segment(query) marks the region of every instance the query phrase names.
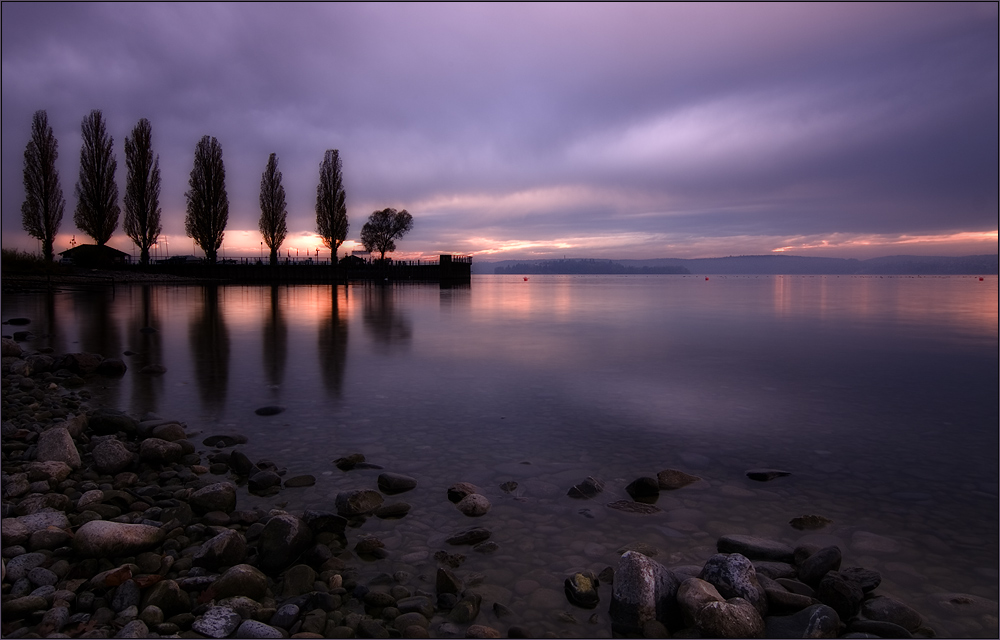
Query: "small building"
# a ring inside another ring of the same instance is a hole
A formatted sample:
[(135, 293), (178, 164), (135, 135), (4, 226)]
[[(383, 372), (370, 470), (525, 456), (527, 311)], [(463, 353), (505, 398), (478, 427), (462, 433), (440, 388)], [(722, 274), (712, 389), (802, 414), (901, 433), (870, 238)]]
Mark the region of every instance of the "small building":
[(129, 254), (105, 245), (81, 244), (59, 253), (62, 262), (67, 262), (79, 267), (92, 268), (110, 268), (131, 264), (132, 259)]

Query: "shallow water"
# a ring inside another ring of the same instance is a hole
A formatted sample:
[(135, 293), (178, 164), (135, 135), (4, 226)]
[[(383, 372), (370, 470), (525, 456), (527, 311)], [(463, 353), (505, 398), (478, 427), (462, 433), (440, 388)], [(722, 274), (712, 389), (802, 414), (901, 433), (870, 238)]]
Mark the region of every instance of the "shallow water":
[[(745, 533), (842, 546), (846, 566), (867, 566), (884, 574), (880, 590), (920, 610), (940, 636), (998, 636), (998, 290), (996, 277), (858, 277), (530, 276), (474, 276), (471, 288), (443, 289), (429, 285), (260, 287), (124, 286), (3, 295), (3, 318), (29, 316), (35, 348), (120, 354), (130, 367), (122, 380), (104, 379), (94, 399), (138, 415), (148, 411), (183, 420), (202, 435), (235, 431), (248, 435), (247, 454), (318, 478), (317, 485), (261, 500), (241, 492), (241, 504), (329, 509), (338, 490), (374, 487), (378, 470), (339, 472), (330, 461), (360, 451), (368, 460), (418, 479), (418, 489), (395, 497), (414, 506), (407, 518), (395, 521), (370, 520), (349, 535), (374, 532), (386, 542), (390, 558), (365, 565), (367, 574), (404, 569), (433, 579), (433, 557), (447, 535), (474, 524), (490, 528), (501, 549), (490, 556), (448, 547), (469, 556), (457, 574), (483, 573), (488, 591), (480, 621), (576, 636), (608, 636), (610, 590), (602, 585), (598, 619), (566, 602), (561, 583), (573, 569), (613, 566), (623, 545), (642, 541), (659, 549), (657, 559), (668, 564), (703, 564), (720, 534)], [(660, 497), (660, 515), (636, 516), (607, 509), (631, 480), (676, 467), (704, 480)], [(465, 518), (445, 497), (445, 488), (460, 480), (480, 485), (494, 506), (482, 519)], [(589, 474), (604, 480), (608, 489), (597, 500), (573, 501), (564, 493)], [(813, 512), (835, 521), (816, 533), (793, 530), (788, 519)], [(753, 467), (778, 467), (793, 474), (764, 484), (743, 475)], [(495, 599), (511, 608), (515, 615), (497, 623), (488, 606)], [(253, 410), (269, 403), (288, 408), (278, 416), (257, 417)], [(137, 373), (150, 362), (168, 367), (161, 377)], [(513, 496), (498, 489), (508, 479), (520, 484)], [(973, 595), (964, 605), (953, 602), (955, 592)]]

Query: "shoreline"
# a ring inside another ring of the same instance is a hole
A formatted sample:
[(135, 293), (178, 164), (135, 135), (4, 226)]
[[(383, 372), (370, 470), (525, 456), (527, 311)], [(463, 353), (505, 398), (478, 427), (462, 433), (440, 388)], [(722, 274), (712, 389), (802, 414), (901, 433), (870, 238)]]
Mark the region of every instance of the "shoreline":
[[(459, 573), (456, 551), (493, 551), (472, 517), (464, 539), (435, 555), (437, 574), (415, 576), (399, 570), (359, 585), (359, 568), (370, 558), (390, 557), (376, 536), (355, 533), (366, 517), (408, 517), (399, 506), (380, 515), (385, 496), (405, 495), (407, 479), (395, 477), (400, 484), (338, 497), (330, 511), (237, 510), (237, 494), (252, 485), (263, 494), (289, 482), (273, 464), (254, 463), (241, 453), (238, 440), (215, 435), (192, 443), (186, 425), (156, 416), (131, 417), (117, 411), (90, 407), (87, 386), (104, 375), (121, 375), (120, 361), (90, 354), (29, 353), (5, 338), (3, 368), (4, 575), (3, 630), (6, 637), (497, 637), (532, 637), (532, 629), (506, 622), (517, 616), (502, 603), (484, 598), (487, 577)], [(827, 549), (793, 549), (745, 536), (726, 536), (718, 542), (720, 555), (733, 559), (718, 570), (746, 578), (739, 597), (712, 585), (733, 579), (712, 579), (708, 565), (666, 568), (636, 551), (626, 552), (616, 568), (609, 567), (598, 576), (584, 572), (566, 576), (565, 593), (580, 619), (566, 625), (610, 619), (617, 633), (649, 637), (711, 632), (727, 637), (760, 636), (806, 611), (823, 620), (830, 637), (883, 624), (882, 631), (934, 637), (915, 611), (874, 592), (879, 579), (876, 572), (840, 572), (840, 552)], [(840, 616), (817, 592), (830, 572), (851, 576), (836, 583), (852, 597)], [(891, 605), (884, 621), (855, 614), (874, 599)], [(474, 514), (479, 488), (452, 486)], [(803, 566), (820, 565), (814, 587), (799, 581)], [(719, 620), (752, 619), (752, 627), (718, 628)], [(337, 465), (343, 470), (367, 464), (349, 455)]]

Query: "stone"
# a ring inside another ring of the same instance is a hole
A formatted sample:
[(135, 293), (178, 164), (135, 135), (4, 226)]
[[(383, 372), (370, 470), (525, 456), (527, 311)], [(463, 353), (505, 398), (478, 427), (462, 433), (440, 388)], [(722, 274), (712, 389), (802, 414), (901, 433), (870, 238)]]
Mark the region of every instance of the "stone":
[(306, 475), (293, 476), (284, 481), (284, 488), (299, 488), (313, 486), (316, 484), (316, 480), (315, 476), (306, 474)]
[(841, 620), (850, 620), (857, 612), (865, 595), (860, 587), (852, 581), (844, 579), (835, 571), (830, 571), (822, 578), (816, 589), (816, 599), (835, 610)]
[(717, 550), (721, 553), (737, 553), (752, 560), (758, 560), (791, 563), (795, 561), (794, 550), (789, 545), (770, 539), (745, 535), (727, 535), (719, 538), (717, 542)]
[(130, 556), (148, 550), (162, 542), (165, 534), (160, 528), (141, 524), (130, 524), (100, 520), (93, 520), (82, 525), (76, 533), (73, 546), (81, 555), (95, 557), (109, 557)]
[(466, 630), (465, 638), (502, 638), (500, 631), (492, 627), (484, 625), (475, 624), (469, 626)]
[(823, 528), (834, 522), (830, 519), (820, 515), (804, 515), (793, 518), (789, 521), (790, 526), (798, 530), (814, 530)]
[(481, 608), (482, 598), (480, 594), (472, 592), (466, 592), (462, 597), (451, 609), (448, 615), (449, 620), (461, 624), (467, 624), (475, 620), (478, 616)]
[(113, 475), (125, 470), (133, 463), (135, 456), (121, 442), (114, 438), (110, 438), (100, 442), (92, 451), (94, 465), (97, 471), (103, 474)]
[(137, 606), (140, 604), (140, 590), (138, 585), (135, 580), (127, 580), (116, 588), (110, 603), (112, 609), (116, 612), (121, 612), (130, 607)]
[(642, 634), (643, 624), (651, 620), (657, 620), (672, 630), (681, 628), (681, 611), (676, 599), (677, 591), (681, 582), (673, 572), (642, 554), (629, 550), (621, 556), (614, 578), (610, 613), (613, 631), (625, 635)]
[(507, 481), (498, 486), (503, 493), (509, 494), (514, 493), (518, 487), (518, 483), (515, 481)]
[(258, 548), (258, 566), (263, 572), (273, 574), (281, 571), (293, 561), (311, 545), (313, 536), (311, 531), (304, 521), (292, 515), (285, 514), (271, 517), (262, 530), (257, 544)]
[(201, 617), (196, 619), (192, 625), (192, 630), (212, 638), (224, 638), (233, 633), (241, 623), (240, 615), (228, 607), (220, 606), (210, 607)]
[(415, 611), (402, 613), (393, 620), (393, 626), (397, 631), (404, 632), (408, 627), (416, 625), (426, 630), (429, 625), (429, 620), (422, 613)]
[(756, 572), (751, 562), (745, 557), (737, 553), (725, 554), (721, 553), (712, 556), (705, 564), (699, 577), (715, 586), (721, 596), (726, 599), (741, 598), (754, 606), (761, 616), (766, 615), (767, 611), (767, 596), (756, 577)]
[(181, 445), (158, 438), (149, 438), (142, 441), (139, 450), (139, 459), (144, 462), (155, 465), (161, 465), (174, 463), (179, 461), (183, 457), (184, 453)]
[(20, 358), (22, 354), (22, 349), (13, 339), (7, 338), (2, 338), (2, 357), (11, 357)]
[(73, 469), (64, 462), (58, 461), (36, 461), (29, 464), (27, 468), (28, 479), (32, 481), (41, 480), (54, 480), (57, 482), (61, 482), (67, 479)]
[(777, 478), (791, 475), (789, 472), (776, 469), (762, 468), (757, 469), (751, 469), (746, 472), (746, 476), (750, 479), (761, 482), (765, 482), (773, 480)]
[(282, 483), (281, 477), (273, 471), (269, 470), (260, 470), (253, 474), (249, 477), (247, 486), (249, 491), (256, 493), (261, 493), (265, 492), (273, 487), (280, 487)]
[(108, 358), (101, 361), (101, 363), (97, 366), (96, 371), (98, 374), (110, 377), (117, 377), (124, 376), (127, 370), (127, 366), (121, 359), (113, 358)]
[(917, 612), (905, 604), (887, 596), (877, 596), (865, 600), (861, 608), (861, 615), (870, 620), (895, 624), (911, 632), (916, 632), (923, 624), (922, 616)]
[(441, 594), (460, 594), (463, 590), (463, 584), (451, 571), (445, 568), (438, 568), (437, 570), (435, 583), (436, 593)]
[(114, 434), (121, 431), (129, 434), (136, 433), (138, 429), (139, 422), (133, 418), (122, 412), (110, 409), (100, 408), (87, 414), (87, 426), (95, 432), (99, 434)]
[(839, 570), (840, 576), (855, 583), (866, 593), (870, 592), (877, 588), (881, 582), (881, 576), (878, 571), (857, 567), (844, 568)]
[(201, 514), (213, 511), (221, 511), (228, 514), (235, 510), (236, 504), (236, 488), (232, 483), (226, 482), (210, 484), (194, 492), (189, 499), (189, 503), (193, 510)]
[(352, 517), (366, 515), (376, 510), (383, 502), (383, 497), (379, 492), (371, 490), (353, 490), (338, 493), (335, 500), (337, 511), (341, 516)]
[(144, 608), (138, 617), (150, 627), (154, 628), (163, 623), (165, 619), (163, 611), (158, 606), (152, 605)]
[(348, 521), (346, 518), (331, 512), (310, 510), (306, 510), (303, 514), (303, 519), (314, 534), (325, 533), (344, 533)]
[(186, 439), (187, 435), (183, 427), (179, 424), (175, 422), (167, 422), (156, 426), (151, 430), (150, 437), (161, 439), (170, 442), (175, 442)]
[(345, 472), (353, 469), (358, 465), (365, 462), (366, 460), (365, 456), (360, 453), (356, 453), (334, 460), (334, 463), (337, 468)]
[(166, 372), (167, 368), (163, 364), (153, 363), (155, 364), (144, 365), (139, 371), (140, 374), (149, 375), (160, 375)]
[(685, 487), (702, 479), (700, 478), (676, 469), (665, 469), (656, 475), (656, 479), (661, 491), (674, 491)]
[(836, 546), (828, 546), (817, 551), (800, 563), (798, 569), (798, 576), (799, 580), (815, 588), (826, 573), (837, 570), (841, 567), (842, 557), (841, 550)]
[(434, 606), (430, 599), (425, 596), (416, 595), (410, 597), (398, 599), (396, 603), (396, 607), (402, 614), (417, 613), (429, 620), (434, 614)]
[(147, 589), (143, 595), (140, 607), (143, 611), (150, 607), (156, 607), (161, 610), (164, 616), (168, 618), (177, 614), (190, 612), (191, 606), (191, 600), (189, 594), (181, 588), (176, 581), (168, 579), (158, 582)]
[(790, 564), (782, 562), (764, 561), (757, 560), (752, 562), (758, 575), (758, 579), (762, 575), (772, 579), (785, 578), (794, 578), (798, 575), (796, 567)]
[(67, 428), (54, 427), (40, 433), (36, 443), (36, 460), (41, 462), (52, 461), (62, 462), (74, 469), (80, 468), (82, 463), (80, 454)]
[(282, 597), (287, 598), (301, 595), (313, 591), (315, 583), (317, 579), (317, 573), (311, 566), (300, 564), (290, 568), (285, 572), (283, 584)]
[(30, 595), (23, 596), (4, 601), (0, 610), (1, 611), (5, 622), (15, 620), (26, 616), (34, 612), (48, 608), (48, 602), (45, 597)]
[(788, 613), (800, 611), (818, 603), (813, 598), (788, 591), (779, 587), (775, 588), (765, 587), (765, 591), (768, 603), (768, 612), (771, 614)]
[(772, 638), (836, 638), (840, 636), (841, 621), (837, 613), (831, 607), (821, 604), (814, 604), (790, 616), (768, 616), (765, 620), (765, 637)]
[(396, 502), (398, 503), (385, 504), (376, 509), (374, 513), (375, 516), (381, 519), (387, 519), (402, 518), (410, 511), (411, 507), (409, 504), (402, 502)]
[(482, 492), (477, 486), (467, 482), (460, 482), (455, 484), (454, 484), (447, 489), (447, 496), (449, 501), (453, 503), (457, 503), (470, 494), (476, 494)]
[(149, 638), (149, 629), (145, 622), (141, 620), (132, 620), (124, 625), (114, 637), (115, 638), (127, 638), (131, 639), (144, 638)]
[(676, 598), (679, 605), (684, 623), (688, 627), (696, 626), (697, 615), (703, 607), (714, 602), (726, 602), (713, 585), (699, 578), (686, 578), (678, 588)]
[(469, 517), (479, 517), (484, 515), (489, 512), (491, 505), (488, 499), (482, 495), (477, 493), (473, 493), (466, 496), (455, 505), (460, 512)]
[(359, 539), (355, 547), (355, 551), (360, 555), (381, 555), (381, 551), (385, 546), (383, 542), (376, 536), (369, 534), (363, 534)]
[(377, 483), (379, 490), (388, 495), (393, 495), (409, 491), (415, 488), (417, 483), (414, 478), (402, 474), (385, 472), (378, 476)]
[(603, 491), (604, 487), (604, 483), (597, 479), (589, 476), (580, 483), (570, 488), (567, 493), (568, 497), (579, 499), (588, 499), (594, 497)]
[(711, 638), (763, 638), (765, 630), (764, 621), (756, 607), (742, 598), (736, 597), (723, 602), (716, 602), (708, 603), (698, 611), (694, 625), (699, 631), (702, 637)]
[(233, 435), (214, 435), (204, 439), (203, 441), (203, 445), (215, 448), (224, 448), (247, 442), (245, 437)]
[(271, 416), (279, 414), (286, 410), (283, 406), (270, 405), (268, 406), (261, 407), (255, 410), (255, 414), (259, 416)]
[(53, 550), (71, 544), (72, 534), (65, 530), (55, 527), (49, 527), (33, 532), (30, 536), (28, 542), (29, 549), (33, 551), (45, 550)]
[(462, 531), (446, 539), (446, 543), (453, 545), (473, 545), (487, 540), (492, 536), (489, 530), (479, 527), (474, 527)]
[(41, 553), (24, 553), (8, 560), (5, 565), (6, 569), (6, 577), (5, 582), (14, 583), (28, 576), (29, 572), (47, 561), (47, 556)]
[(609, 508), (627, 513), (643, 515), (649, 515), (659, 513), (663, 510), (653, 505), (640, 502), (636, 502), (631, 500), (618, 500), (605, 505)]
[(243, 452), (238, 450), (232, 452), (228, 459), (228, 465), (238, 476), (248, 476), (258, 470), (257, 468)]
[(267, 589), (267, 577), (259, 569), (247, 564), (239, 564), (229, 568), (213, 583), (211, 588), (217, 599), (238, 596), (244, 596), (256, 600), (264, 599)]
[(246, 555), (247, 547), (246, 542), (242, 534), (232, 529), (225, 529), (224, 531), (204, 542), (192, 558), (193, 565), (213, 569), (223, 566), (231, 566), (239, 564), (243, 561)]
[(87, 353), (70, 353), (64, 355), (58, 365), (58, 368), (64, 368), (76, 373), (85, 375), (95, 372), (100, 364), (103, 360), (103, 356), (99, 354)]
[(578, 572), (567, 578), (564, 583), (564, 591), (570, 603), (585, 609), (595, 609), (599, 603), (599, 595), (598, 588), (600, 585), (598, 577), (588, 570), (587, 572)]
[(655, 503), (659, 496), (660, 491), (658, 479), (649, 477), (640, 477), (626, 486), (626, 492), (631, 496), (634, 501), (650, 504)]
[(284, 637), (280, 629), (256, 620), (248, 619), (244, 619), (236, 631), (236, 637), (240, 638), (259, 639), (279, 639)]

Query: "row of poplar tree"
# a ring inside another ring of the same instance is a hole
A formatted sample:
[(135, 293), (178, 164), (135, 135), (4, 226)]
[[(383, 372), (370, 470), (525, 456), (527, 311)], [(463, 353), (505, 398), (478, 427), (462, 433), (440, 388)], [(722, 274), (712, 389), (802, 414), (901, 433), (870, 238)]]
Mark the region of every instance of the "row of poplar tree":
[[(77, 202), (73, 223), (102, 247), (117, 229), (121, 212), (115, 175), (117, 167), (112, 138), (108, 134), (101, 110), (94, 110), (83, 119), (80, 173), (75, 189)], [(22, 208), (23, 229), (42, 242), (44, 260), (53, 261), (53, 244), (66, 207), (55, 164), (59, 148), (43, 109), (33, 115), (31, 138), (24, 152), (24, 201)], [(162, 230), (159, 205), (160, 185), (159, 157), (153, 155), (149, 120), (142, 118), (125, 139), (126, 173), (124, 231), (141, 250), (141, 263), (146, 264)], [(215, 264), (228, 219), (228, 200), (221, 146), (216, 138), (205, 135), (197, 144), (189, 184), (185, 229), (211, 262)], [(321, 164), (316, 203), (317, 231), (334, 256), (347, 235), (348, 223), (339, 150), (327, 150)], [(271, 153), (261, 181), (259, 229), (270, 251), (271, 263), (277, 264), (277, 253), (287, 234), (285, 193), (275, 153)], [(395, 250), (395, 241), (412, 228), (412, 216), (404, 210), (387, 209), (373, 213), (361, 231), (361, 241), (367, 250), (382, 253)]]

